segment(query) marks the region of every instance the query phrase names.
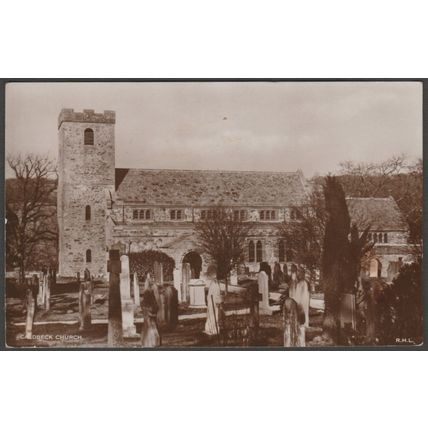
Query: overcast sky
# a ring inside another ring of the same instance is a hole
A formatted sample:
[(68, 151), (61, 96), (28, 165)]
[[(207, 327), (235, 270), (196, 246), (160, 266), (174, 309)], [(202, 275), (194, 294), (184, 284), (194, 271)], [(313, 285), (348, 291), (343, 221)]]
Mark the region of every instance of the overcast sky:
[[(309, 83), (305, 82), (257, 83), (20, 83), (8, 84), (6, 88), (6, 154), (14, 152), (49, 154), (56, 159), (58, 150), (57, 131), (57, 119), (61, 108), (87, 109), (116, 111), (116, 168), (159, 168), (293, 171), (301, 168), (306, 176), (337, 171), (339, 163), (346, 160), (361, 161), (381, 161), (395, 154), (406, 153), (411, 160), (422, 156), (422, 85), (418, 83), (368, 82), (356, 83)], [(7, 177), (11, 172), (6, 168)]]

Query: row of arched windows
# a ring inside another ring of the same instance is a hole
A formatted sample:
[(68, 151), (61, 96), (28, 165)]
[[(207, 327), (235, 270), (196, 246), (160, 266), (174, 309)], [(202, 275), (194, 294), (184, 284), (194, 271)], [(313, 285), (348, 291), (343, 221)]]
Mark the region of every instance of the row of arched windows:
[(373, 241), (376, 243), (388, 243), (388, 234), (386, 233), (368, 233), (367, 237), (369, 241)]

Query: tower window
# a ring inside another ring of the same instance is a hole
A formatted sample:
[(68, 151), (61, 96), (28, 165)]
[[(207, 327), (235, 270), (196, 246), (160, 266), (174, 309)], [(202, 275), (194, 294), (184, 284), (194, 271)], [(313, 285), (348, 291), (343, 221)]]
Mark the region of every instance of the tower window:
[(86, 261), (87, 263), (91, 263), (92, 260), (91, 251), (89, 248), (87, 251), (86, 249)]
[(85, 208), (85, 220), (87, 221), (91, 220), (91, 208), (88, 204)]
[(262, 245), (261, 241), (257, 241), (256, 248), (256, 261), (258, 262), (262, 262)]
[(388, 237), (387, 233), (384, 233), (384, 243), (388, 243)]
[(91, 128), (87, 128), (84, 132), (84, 144), (87, 145), (94, 145), (94, 132)]
[(136, 219), (138, 219), (138, 210), (133, 210), (133, 217), (134, 221)]

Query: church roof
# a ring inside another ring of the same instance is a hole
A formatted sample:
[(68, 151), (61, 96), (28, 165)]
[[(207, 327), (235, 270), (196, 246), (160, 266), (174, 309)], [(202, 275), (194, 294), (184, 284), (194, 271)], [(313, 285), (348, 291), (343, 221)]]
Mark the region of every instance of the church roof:
[(116, 169), (116, 197), (127, 202), (137, 202), (149, 205), (210, 206), (221, 204), (228, 206), (296, 206), (305, 203), (307, 193), (306, 182), (301, 171), (293, 172), (226, 171), (206, 170), (169, 170), (147, 169)]
[(396, 202), (393, 197), (381, 198), (361, 198), (349, 197), (347, 200), (348, 211), (352, 220), (357, 223), (360, 230), (370, 225), (371, 230), (407, 230), (407, 225)]

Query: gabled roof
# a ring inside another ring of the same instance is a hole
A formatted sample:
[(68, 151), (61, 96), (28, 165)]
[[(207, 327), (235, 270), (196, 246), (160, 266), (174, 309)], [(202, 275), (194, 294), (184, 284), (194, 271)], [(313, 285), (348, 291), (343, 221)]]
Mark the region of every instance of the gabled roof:
[(228, 206), (291, 206), (303, 204), (306, 200), (307, 191), (306, 182), (301, 171), (293, 172), (226, 171), (202, 170), (116, 169), (116, 197), (127, 202), (137, 202), (149, 205), (207, 206), (221, 204)]
[(352, 221), (356, 222), (360, 230), (363, 229), (369, 225), (371, 230), (393, 230), (402, 231), (407, 230), (407, 225), (396, 202), (392, 197), (382, 198), (358, 198), (350, 197), (346, 199), (349, 212)]

